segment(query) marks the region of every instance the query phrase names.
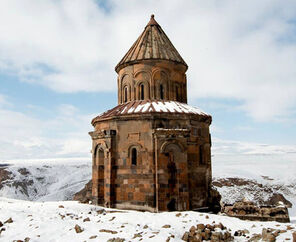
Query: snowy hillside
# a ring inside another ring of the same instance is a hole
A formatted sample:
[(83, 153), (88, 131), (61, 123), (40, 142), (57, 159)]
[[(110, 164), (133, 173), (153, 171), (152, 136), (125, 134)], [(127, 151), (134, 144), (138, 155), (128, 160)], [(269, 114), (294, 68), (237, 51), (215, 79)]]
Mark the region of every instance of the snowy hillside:
[[(272, 199), (273, 194), (277, 193), (283, 194), (286, 199), (291, 202), (293, 206), (289, 210), (290, 215), (294, 224), (296, 217), (296, 161), (292, 158), (286, 156), (285, 161), (278, 160), (276, 156), (270, 156), (267, 163), (266, 157), (254, 156), (243, 156), (235, 159), (230, 156), (217, 155), (213, 157), (213, 173), (214, 183), (221, 194), (224, 202), (229, 203), (246, 198), (252, 201), (259, 202), (265, 202)], [(71, 200), (74, 194), (83, 188), (86, 183), (91, 179), (91, 158), (78, 158), (35, 160), (23, 160), (7, 161), (0, 163), (0, 169), (8, 171), (8, 178), (0, 182), (0, 197), (37, 201), (54, 201)], [(229, 182), (231, 178), (239, 178), (240, 182)]]
[[(260, 202), (265, 202), (271, 199), (274, 194), (282, 194), (286, 199), (292, 203), (292, 208), (288, 209), (292, 222), (296, 223), (296, 158), (294, 153), (290, 155), (282, 156), (272, 155), (268, 156), (252, 155), (248, 156), (244, 155), (240, 156), (222, 155), (213, 156), (213, 181), (226, 181), (222, 187), (216, 187), (222, 196), (222, 202), (231, 203), (246, 198), (251, 201)], [(238, 178), (241, 180), (237, 182), (229, 181), (229, 178)]]
[[(114, 238), (120, 238), (125, 241), (181, 241), (183, 234), (193, 226), (200, 224), (210, 225), (222, 223), (232, 235), (236, 241), (246, 241), (250, 238), (261, 235), (267, 228), (277, 234), (277, 241), (292, 240), (292, 233), (296, 230), (294, 225), (274, 222), (259, 222), (243, 221), (238, 219), (225, 216), (214, 215), (189, 211), (187, 212), (169, 212), (157, 213), (130, 211), (123, 211), (112, 209), (107, 209), (96, 206), (81, 204), (72, 201), (62, 202), (34, 202), (15, 200), (4, 198), (0, 198), (0, 221), (5, 224), (1, 227), (5, 229), (0, 236), (0, 241), (11, 241), (18, 240), (34, 242), (41, 241), (105, 241)], [(244, 230), (245, 236), (234, 236), (238, 230)], [(218, 228), (213, 231), (222, 231)]]
[(0, 169), (5, 170), (8, 177), (1, 182), (0, 187), (0, 197), (4, 197), (17, 199), (37, 201), (50, 201), (71, 200), (73, 196), (77, 191), (81, 190), (91, 177), (91, 158), (73, 158), (69, 159), (54, 159), (32, 160), (26, 160), (6, 161), (1, 163)]

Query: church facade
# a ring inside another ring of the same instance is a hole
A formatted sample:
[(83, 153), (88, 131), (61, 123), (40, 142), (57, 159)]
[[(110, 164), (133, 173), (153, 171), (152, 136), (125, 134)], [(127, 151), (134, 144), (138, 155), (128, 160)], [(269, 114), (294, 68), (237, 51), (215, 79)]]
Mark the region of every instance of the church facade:
[(187, 105), (187, 81), (186, 77), (187, 65), (152, 15), (150, 20), (142, 33), (133, 45), (115, 68), (118, 75), (118, 106), (101, 114), (92, 120), (94, 131), (89, 133), (92, 139), (92, 199), (95, 204), (117, 208), (143, 210), (155, 212), (162, 211), (175, 211), (192, 210), (210, 206), (213, 199), (211, 187), (212, 178), (211, 165), (211, 139), (209, 128), (212, 120), (211, 116), (196, 108)]

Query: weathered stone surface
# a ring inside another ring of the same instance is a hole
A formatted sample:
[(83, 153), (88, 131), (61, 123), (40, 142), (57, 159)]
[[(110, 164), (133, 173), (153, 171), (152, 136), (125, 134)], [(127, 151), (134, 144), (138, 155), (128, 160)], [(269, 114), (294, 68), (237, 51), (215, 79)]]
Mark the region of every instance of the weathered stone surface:
[(172, 226), (168, 225), (164, 225), (164, 226), (161, 227), (163, 228), (170, 228)]
[(205, 225), (203, 224), (199, 224), (195, 227), (196, 226), (192, 226), (189, 231), (190, 232), (185, 232), (182, 237), (182, 240), (191, 242), (208, 241), (218, 242), (223, 241), (233, 241), (233, 237), (231, 235), (230, 231), (228, 231), (226, 227), (221, 223), (217, 224), (213, 224), (211, 225), (209, 224)]
[(196, 226), (198, 230), (204, 230), (205, 229), (205, 225), (203, 224), (197, 224), (197, 226)]
[(4, 224), (7, 223), (13, 223), (13, 219), (11, 218), (7, 219), (4, 223)]
[(296, 242), (296, 232), (293, 232), (292, 234), (293, 242)]
[(264, 206), (260, 207), (255, 205), (253, 202), (247, 201), (242, 201), (240, 202), (236, 202), (235, 204), (231, 205), (224, 205), (222, 208), (221, 212), (224, 213), (229, 216), (236, 217), (243, 219), (249, 220), (268, 221), (289, 222), (290, 222), (290, 220), (287, 207), (283, 206), (284, 205), (278, 206)]
[(194, 226), (192, 226), (189, 231), (190, 235), (190, 236), (194, 236), (194, 235), (196, 232), (196, 227)]
[[(268, 184), (263, 184), (255, 180), (243, 178), (234, 178), (228, 177), (230, 178), (217, 178), (213, 180), (212, 186), (221, 188), (222, 187), (242, 187), (242, 189), (247, 189), (245, 190), (251, 189), (252, 194), (255, 190), (258, 194), (258, 195), (255, 200), (257, 205), (260, 206), (276, 206), (281, 203), (285, 205), (287, 208), (291, 208), (292, 204), (292, 203), (285, 198), (283, 194), (280, 193), (280, 186), (279, 186), (275, 184), (266, 183)], [(262, 194), (265, 194), (268, 193), (271, 195), (267, 198)]]
[(76, 233), (80, 233), (84, 231), (84, 229), (83, 229), (78, 225), (76, 224), (74, 228), (76, 232)]
[(261, 234), (253, 234), (249, 240), (247, 241), (252, 242), (257, 242), (261, 240), (262, 236)]
[(100, 232), (111, 233), (112, 234), (116, 234), (119, 232), (115, 231), (106, 229), (102, 229), (98, 231)]
[(246, 236), (244, 235), (249, 234), (249, 231), (247, 229), (243, 229), (245, 230), (241, 230), (235, 231), (234, 236)]
[(107, 241), (108, 242), (123, 242), (126, 240), (122, 238), (112, 238)]
[(140, 62), (140, 63), (148, 59), (164, 60), (171, 61), (182, 64), (187, 68), (187, 65), (166, 35), (154, 18), (154, 15), (152, 15), (150, 20), (142, 34), (141, 34), (137, 40), (132, 46), (127, 53), (115, 68), (117, 72), (125, 66), (131, 63)]
[[(148, 24), (144, 33), (119, 64), (116, 68), (118, 75), (118, 106), (103, 113), (92, 120), (94, 131), (89, 133), (93, 140), (92, 149), (92, 185), (88, 184), (80, 193), (75, 195), (75, 199), (86, 202), (91, 201), (99, 205), (124, 209), (148, 210), (153, 212), (162, 211), (174, 211), (195, 210), (207, 208), (215, 212), (220, 211), (219, 202), (221, 197), (217, 191), (212, 188), (211, 161), (211, 140), (209, 128), (212, 120), (211, 116), (197, 109), (187, 105), (187, 81), (186, 76), (187, 66), (176, 50), (171, 48), (172, 44), (167, 37), (163, 37), (158, 45), (159, 39), (147, 37), (145, 33), (149, 33), (153, 36), (165, 36), (159, 25), (152, 25)], [(160, 32), (155, 32), (156, 28)], [(160, 53), (168, 53), (164, 55)]]
[(83, 218), (83, 222), (87, 222), (90, 221), (90, 218), (88, 217), (84, 219)]
[(79, 201), (83, 203), (90, 203), (88, 202), (92, 201), (92, 180), (90, 180), (81, 191), (80, 191), (74, 195), (73, 199)]
[(134, 233), (133, 239), (141, 237), (140, 238), (142, 237), (141, 233), (136, 233), (135, 235)]
[(274, 234), (272, 229), (268, 229), (264, 228), (262, 230), (262, 241), (267, 241), (272, 242), (276, 241), (276, 235)]
[(182, 240), (187, 241), (189, 240), (190, 233), (189, 232), (185, 232), (182, 237)]

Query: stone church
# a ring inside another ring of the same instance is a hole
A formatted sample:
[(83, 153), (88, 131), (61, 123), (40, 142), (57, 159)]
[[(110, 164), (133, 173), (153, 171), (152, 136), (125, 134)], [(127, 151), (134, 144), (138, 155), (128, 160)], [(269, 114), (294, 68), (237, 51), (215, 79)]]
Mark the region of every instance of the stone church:
[(188, 66), (152, 15), (150, 20), (142, 33), (115, 68), (118, 75), (118, 105), (94, 118), (92, 122), (95, 131), (89, 133), (92, 139), (92, 200), (96, 204), (114, 208), (143, 210), (155, 212), (162, 211), (171, 211), (194, 210), (211, 206), (214, 200), (213, 191), (211, 187), (212, 176), (211, 167), (211, 138), (209, 129), (212, 119), (210, 115), (198, 109), (187, 104), (187, 84), (186, 73)]

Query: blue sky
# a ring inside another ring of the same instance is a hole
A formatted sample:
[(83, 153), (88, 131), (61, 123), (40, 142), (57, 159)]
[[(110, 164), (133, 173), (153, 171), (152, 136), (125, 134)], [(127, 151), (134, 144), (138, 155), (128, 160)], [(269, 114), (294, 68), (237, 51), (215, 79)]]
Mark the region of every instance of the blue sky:
[(124, 3), (117, 1), (71, 0), (37, 2), (32, 0), (20, 1), (0, 1), (0, 105), (0, 159), (67, 157), (88, 156), (91, 148), (91, 142), (88, 132), (92, 129), (90, 122), (93, 117), (117, 104), (116, 74), (114, 68), (142, 31), (150, 17), (151, 13), (155, 14), (157, 20), (189, 66), (187, 73), (189, 104), (200, 108), (213, 116), (213, 122), (211, 128), (213, 140), (213, 153), (227, 155), (273, 155), (296, 154), (296, 7), (295, 1), (257, 1), (189, 1), (185, 2), (176, 0), (166, 1), (136, 1), (128, 0)]

